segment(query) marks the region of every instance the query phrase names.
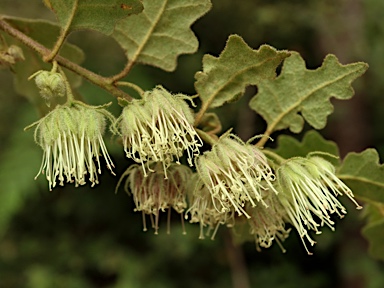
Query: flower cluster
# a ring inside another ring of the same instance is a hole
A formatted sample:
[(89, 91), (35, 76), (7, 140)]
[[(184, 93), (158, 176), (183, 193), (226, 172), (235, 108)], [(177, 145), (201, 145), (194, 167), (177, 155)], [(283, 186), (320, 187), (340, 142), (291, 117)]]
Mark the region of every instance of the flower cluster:
[(259, 149), (252, 145), (243, 143), (238, 137), (229, 134), (221, 137), (213, 147), (211, 151), (205, 153), (196, 159), (196, 167), (202, 181), (210, 192), (212, 198), (220, 203), (221, 212), (225, 213), (233, 209), (240, 215), (244, 214), (248, 218), (250, 217), (244, 209), (245, 203), (250, 202), (253, 207), (256, 206), (256, 202), (260, 202), (266, 206), (262, 196), (262, 191), (270, 189), (276, 192), (272, 184), (275, 177), (264, 155)]
[[(334, 223), (331, 218), (331, 214), (335, 213), (341, 218), (346, 214), (346, 210), (342, 204), (337, 200), (336, 196), (346, 194), (354, 203), (359, 210), (362, 207), (354, 200), (352, 192), (341, 180), (336, 177), (334, 165), (319, 156), (310, 156), (307, 158), (296, 157), (288, 160), (279, 167), (277, 171), (277, 177), (280, 191), (282, 192), (279, 198), (282, 205), (287, 214), (287, 221), (293, 225), (299, 234), (306, 250), (310, 254), (303, 239), (307, 239), (312, 246), (316, 243), (309, 235), (307, 230), (314, 230), (316, 234), (320, 234), (319, 228), (325, 224), (334, 230)], [(315, 220), (319, 219), (320, 223)]]
[[(149, 214), (156, 235), (158, 231), (160, 212), (168, 211), (168, 233), (170, 229), (170, 209), (180, 213), (182, 224), (185, 210), (190, 222), (200, 224), (200, 238), (210, 235), (214, 238), (220, 225), (235, 227), (238, 222), (247, 222), (248, 232), (255, 240), (257, 249), (270, 247), (275, 239), (283, 251), (282, 243), (288, 236), (291, 229), (285, 225), (292, 225), (300, 236), (307, 252), (311, 255), (305, 243), (315, 244), (309, 232), (321, 233), (320, 229), (325, 225), (334, 230), (333, 213), (342, 218), (346, 210), (336, 197), (345, 194), (360, 208), (351, 191), (336, 175), (335, 167), (322, 157), (311, 154), (306, 157), (295, 157), (287, 160), (275, 155), (277, 163), (266, 157), (266, 152), (230, 133), (225, 134), (212, 144), (212, 149), (200, 155), (202, 141), (195, 130), (193, 113), (186, 103), (184, 95), (172, 95), (160, 86), (143, 94), (142, 99), (130, 101), (124, 108), (120, 117), (115, 121), (111, 114), (102, 107), (92, 107), (69, 98), (65, 105), (59, 105), (42, 119), (30, 126), (36, 125), (35, 140), (45, 151), (39, 173), (45, 173), (51, 190), (58, 183), (73, 182), (77, 185), (85, 185), (87, 178), (93, 185), (98, 183), (98, 176), (101, 172), (100, 154), (104, 157), (108, 168), (112, 171), (113, 164), (102, 139), (107, 119), (113, 122), (112, 131), (121, 135), (126, 156), (138, 163), (130, 166), (123, 174), (117, 186), (125, 179), (125, 190), (132, 195), (137, 211), (142, 212), (144, 230), (147, 230), (145, 218)], [(41, 72), (36, 74), (36, 82), (41, 92), (49, 96), (68, 93), (68, 85), (61, 87), (63, 80), (59, 74)], [(197, 167), (195, 173), (179, 162), (186, 150), (188, 165)]]
[(247, 206), (246, 209), (251, 217), (248, 221), (250, 229), (249, 233), (254, 236), (255, 241), (257, 250), (260, 250), (260, 247), (269, 248), (272, 244), (275, 239), (283, 252), (286, 252), (281, 243), (289, 236), (290, 229), (287, 229), (285, 224), (286, 212), (284, 208), (279, 201), (278, 196), (274, 193), (266, 193), (266, 196), (264, 200), (268, 207), (262, 205), (258, 205), (255, 207)]
[[(170, 213), (172, 208), (181, 215), (181, 220), (183, 224), (183, 213), (187, 206), (186, 199), (187, 183), (192, 173), (188, 166), (173, 164), (168, 167), (168, 176), (166, 180), (161, 164), (153, 162), (147, 164), (153, 172), (147, 176), (138, 164), (131, 165), (123, 174), (117, 186), (117, 189), (125, 177), (127, 176), (124, 187), (127, 193), (132, 193), (133, 199), (136, 207), (134, 211), (141, 211), (143, 215), (143, 223), (144, 231), (147, 230), (145, 218), (145, 214), (150, 215), (152, 224), (156, 234), (158, 233), (159, 221), (159, 215), (160, 211), (164, 212), (168, 209), (168, 234), (170, 230)], [(151, 218), (155, 215), (155, 219)]]
[(76, 101), (68, 105), (58, 106), (43, 118), (28, 127), (37, 126), (34, 134), (36, 142), (41, 146), (44, 151), (42, 163), (37, 176), (42, 173), (45, 174), (48, 181), (50, 190), (56, 186), (57, 182), (62, 186), (66, 182), (74, 182), (76, 186), (86, 184), (86, 174), (93, 186), (98, 183), (98, 176), (101, 172), (100, 151), (106, 162), (108, 169), (112, 171), (113, 163), (108, 153), (102, 137), (106, 127), (106, 118), (113, 119), (113, 116), (102, 107), (91, 107)]
[(124, 142), (124, 149), (127, 157), (142, 165), (145, 176), (150, 168), (146, 163), (154, 162), (158, 162), (162, 163), (165, 176), (167, 178), (167, 169), (175, 159), (177, 164), (185, 150), (188, 156), (188, 162), (192, 167), (192, 161), (193, 157), (199, 154), (199, 148), (203, 145), (193, 126), (194, 118), (191, 110), (184, 100), (185, 96), (181, 95), (172, 95), (160, 86), (153, 90), (145, 92), (141, 99), (131, 101), (123, 110), (115, 125), (119, 130)]
[[(203, 183), (198, 174), (195, 173), (190, 179), (189, 188), (189, 200), (190, 206), (187, 212), (190, 216), (190, 223), (200, 223), (200, 232), (199, 239), (204, 239), (205, 235), (210, 235), (210, 231), (214, 230), (210, 238), (213, 240), (220, 225), (227, 225), (227, 227), (233, 227), (235, 219), (235, 214), (233, 209), (226, 212), (220, 201), (212, 197), (210, 192), (206, 185)], [(204, 227), (208, 227), (208, 230), (204, 234)]]
[(285, 252), (281, 244), (288, 236), (290, 230), (287, 225), (292, 225), (301, 237), (306, 251), (311, 254), (307, 248), (306, 240), (313, 246), (314, 242), (309, 234), (311, 230), (317, 233), (321, 233), (320, 228), (326, 225), (333, 229), (332, 213), (342, 217), (347, 211), (335, 197), (345, 194), (354, 202), (358, 209), (361, 208), (354, 199), (351, 191), (335, 174), (335, 168), (331, 163), (319, 156), (310, 155), (306, 158), (298, 157), (284, 160), (280, 163), (274, 163), (272, 169), (264, 153), (254, 146), (243, 142), (234, 135), (226, 134), (219, 139), (212, 147), (211, 151), (206, 152), (196, 160), (197, 175), (192, 178), (195, 183), (191, 185), (190, 207), (188, 211), (191, 216), (190, 222), (200, 222), (200, 238), (204, 238), (202, 229), (208, 225), (209, 231), (214, 229), (213, 237), (219, 225), (236, 226), (236, 223), (247, 221), (249, 229), (248, 233), (254, 237), (257, 247), (270, 247), (274, 239)]

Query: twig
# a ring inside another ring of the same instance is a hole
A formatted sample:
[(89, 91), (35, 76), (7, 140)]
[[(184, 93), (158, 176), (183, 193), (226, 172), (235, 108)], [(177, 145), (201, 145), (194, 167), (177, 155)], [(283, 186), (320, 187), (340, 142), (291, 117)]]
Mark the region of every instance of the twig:
[[(124, 98), (128, 100), (133, 99), (128, 94), (118, 88), (112, 83), (108, 82), (108, 78), (104, 77), (92, 72), (69, 60), (57, 54), (53, 60), (57, 61), (61, 66), (66, 68), (72, 71), (85, 78), (91, 82), (106, 90), (111, 94), (117, 98)], [(2, 30), (11, 36), (15, 38), (41, 55), (42, 57), (46, 57), (52, 53), (52, 51), (34, 40), (20, 31), (13, 27), (4, 20), (0, 18), (0, 30)]]

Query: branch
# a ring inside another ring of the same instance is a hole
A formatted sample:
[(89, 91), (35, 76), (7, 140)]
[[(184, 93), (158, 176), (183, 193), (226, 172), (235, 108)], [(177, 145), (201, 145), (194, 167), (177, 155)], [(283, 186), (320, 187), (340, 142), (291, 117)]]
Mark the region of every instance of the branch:
[[(53, 60), (57, 61), (61, 66), (66, 68), (72, 71), (85, 78), (89, 81), (93, 83), (106, 90), (116, 98), (120, 97), (129, 100), (133, 99), (129, 95), (115, 86), (105, 77), (99, 75), (90, 71), (71, 61), (57, 54)], [(41, 55), (43, 59), (52, 53), (52, 51), (34, 40), (20, 31), (11, 26), (7, 22), (0, 18), (0, 30), (2, 30), (11, 36), (15, 38)]]

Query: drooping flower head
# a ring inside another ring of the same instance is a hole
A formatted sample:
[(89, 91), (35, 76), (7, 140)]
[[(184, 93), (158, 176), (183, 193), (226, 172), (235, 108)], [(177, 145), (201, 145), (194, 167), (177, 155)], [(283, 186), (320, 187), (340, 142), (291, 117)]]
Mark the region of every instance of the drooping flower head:
[(291, 223), (298, 232), (308, 254), (311, 254), (308, 250), (305, 243), (304, 238), (313, 246), (316, 242), (310, 237), (307, 230), (312, 230), (319, 234), (322, 232), (318, 229), (326, 224), (334, 231), (334, 223), (331, 218), (331, 214), (335, 213), (341, 218), (346, 214), (346, 210), (336, 197), (345, 193), (356, 205), (359, 210), (361, 208), (354, 199), (351, 191), (335, 174), (335, 169), (331, 163), (320, 157), (316, 156), (305, 158), (298, 157), (287, 160), (277, 171), (277, 177), (281, 192), (279, 199), (287, 214), (287, 221)]
[(227, 134), (219, 139), (213, 146), (211, 151), (205, 153), (196, 160), (196, 164), (197, 170), (203, 182), (206, 186), (213, 198), (220, 202), (223, 212), (230, 211), (233, 207), (239, 215), (243, 214), (248, 218), (250, 217), (243, 208), (248, 201), (254, 207), (258, 201), (267, 206), (263, 200), (261, 192), (268, 189), (277, 193), (272, 184), (275, 179), (273, 172), (268, 164), (265, 156), (259, 149), (252, 145), (243, 143), (239, 138), (233, 135)]
[(179, 159), (186, 150), (188, 157), (188, 163), (192, 166), (192, 160), (194, 156), (199, 154), (199, 148), (203, 145), (193, 126), (194, 118), (191, 110), (184, 100), (185, 96), (181, 95), (172, 95), (160, 86), (153, 90), (145, 92), (142, 99), (132, 101), (123, 109), (122, 113), (117, 122), (117, 124), (123, 139), (126, 156), (137, 162), (142, 164), (145, 176), (147, 174), (148, 166), (144, 166), (146, 162), (161, 162), (165, 173), (165, 177), (167, 177), (166, 170), (175, 159), (178, 164)]
[[(213, 240), (220, 225), (226, 225), (230, 227), (234, 225), (234, 215), (235, 213), (234, 208), (228, 211), (221, 206), (221, 202), (214, 198), (207, 187), (196, 172), (191, 178), (188, 185), (190, 189), (188, 196), (190, 206), (186, 214), (190, 215), (189, 219), (190, 223), (199, 223), (200, 227), (200, 232), (199, 239), (204, 239), (206, 235), (210, 235), (210, 232), (213, 231), (211, 238)], [(208, 229), (204, 234), (204, 229), (206, 226)]]
[[(158, 234), (159, 218), (160, 211), (164, 212), (168, 209), (168, 234), (170, 230), (170, 213), (172, 208), (181, 215), (182, 225), (183, 223), (183, 213), (187, 206), (186, 199), (187, 183), (192, 173), (188, 166), (173, 164), (168, 168), (168, 179), (164, 178), (164, 171), (161, 164), (152, 161), (149, 166), (153, 172), (146, 176), (143, 169), (137, 164), (131, 165), (123, 174), (117, 186), (117, 189), (124, 178), (127, 177), (124, 187), (128, 194), (132, 193), (133, 199), (136, 207), (134, 211), (141, 211), (143, 216), (143, 221), (144, 231), (147, 230), (145, 218), (145, 214), (150, 215), (153, 229), (155, 229), (155, 234)], [(155, 218), (153, 221), (153, 215)]]
[(257, 250), (260, 251), (260, 247), (269, 248), (272, 244), (274, 240), (277, 242), (283, 252), (285, 252), (281, 242), (288, 238), (290, 230), (285, 227), (286, 212), (278, 199), (279, 196), (274, 193), (265, 193), (266, 196), (263, 198), (268, 207), (258, 204), (255, 208), (248, 204), (246, 208), (247, 213), (252, 217), (247, 219), (250, 229), (250, 234), (254, 236)]
[(112, 121), (113, 116), (102, 107), (92, 107), (76, 101), (70, 104), (58, 106), (44, 117), (26, 128), (29, 128), (36, 125), (35, 134), (35, 140), (42, 148), (44, 152), (41, 166), (37, 177), (40, 173), (45, 174), (48, 181), (50, 190), (56, 186), (57, 182), (62, 186), (67, 182), (74, 182), (76, 186), (85, 184), (87, 179), (94, 185), (98, 183), (98, 176), (101, 172), (100, 155), (100, 149), (108, 168), (112, 171), (113, 164), (108, 153), (102, 137), (104, 133), (106, 125), (106, 118)]

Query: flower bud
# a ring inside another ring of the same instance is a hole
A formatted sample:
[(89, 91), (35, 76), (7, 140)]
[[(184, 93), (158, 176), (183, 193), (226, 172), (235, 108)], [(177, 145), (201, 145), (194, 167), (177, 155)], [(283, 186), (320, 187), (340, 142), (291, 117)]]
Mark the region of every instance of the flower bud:
[(35, 77), (35, 82), (37, 87), (38, 87), (40, 94), (45, 100), (49, 100), (53, 98), (54, 97), (62, 97), (65, 95), (66, 91), (66, 87), (65, 82), (61, 74), (60, 73), (45, 71), (38, 71)]

